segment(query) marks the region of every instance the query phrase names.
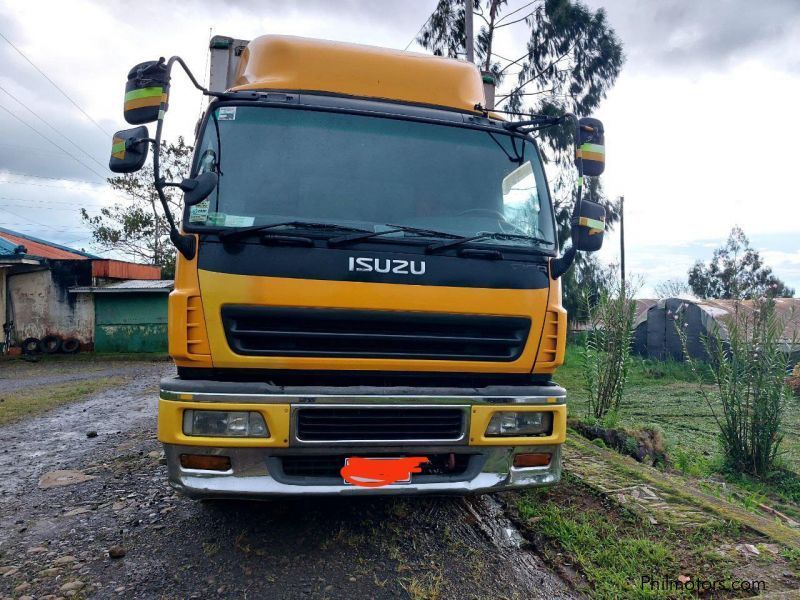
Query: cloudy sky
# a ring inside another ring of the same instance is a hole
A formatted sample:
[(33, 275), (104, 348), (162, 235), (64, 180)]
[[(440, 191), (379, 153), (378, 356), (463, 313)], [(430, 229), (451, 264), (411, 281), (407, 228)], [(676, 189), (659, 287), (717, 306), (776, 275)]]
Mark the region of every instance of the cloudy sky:
[[(618, 82), (597, 112), (607, 128), (606, 191), (626, 198), (626, 253), (629, 269), (645, 278), (644, 296), (661, 280), (684, 277), (695, 259), (707, 259), (735, 224), (742, 227), (779, 276), (800, 292), (800, 197), (791, 182), (795, 174), (800, 123), (796, 108), (800, 94), (800, 3), (796, 0), (586, 0), (591, 7), (606, 7), (609, 21), (625, 45), (627, 61)], [(157, 2), (4, 0), (0, 10), (0, 225), (77, 247), (91, 248), (89, 234), (81, 225), (77, 207), (85, 207), (91, 212), (117, 199), (104, 183), (110, 133), (123, 127), (122, 102), (125, 74), (134, 63), (180, 53), (200, 76), (204, 73), (209, 32), (247, 39), (265, 33), (283, 33), (401, 48), (407, 47), (436, 4), (436, 0), (254, 0)], [(180, 74), (174, 79), (165, 136), (192, 135), (202, 100)], [(507, 29), (496, 50), (505, 56), (525, 44), (524, 24)], [(605, 262), (617, 262), (619, 241), (612, 233), (600, 255)], [(91, 120), (58, 91), (28, 60), (67, 93)], [(526, 4), (528, 0), (510, 0), (510, 10)]]

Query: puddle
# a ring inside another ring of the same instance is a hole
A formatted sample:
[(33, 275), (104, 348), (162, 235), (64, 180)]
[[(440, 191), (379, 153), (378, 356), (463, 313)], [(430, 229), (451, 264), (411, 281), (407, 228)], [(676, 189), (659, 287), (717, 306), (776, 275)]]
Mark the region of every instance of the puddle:
[(527, 582), (526, 588), (537, 590), (540, 598), (564, 599), (583, 597), (566, 587), (566, 584), (545, 565), (541, 558), (530, 549), (526, 540), (506, 515), (502, 505), (494, 496), (488, 494), (465, 499), (464, 504), (467, 510), (474, 519), (475, 524), (491, 542), (504, 556), (516, 579)]

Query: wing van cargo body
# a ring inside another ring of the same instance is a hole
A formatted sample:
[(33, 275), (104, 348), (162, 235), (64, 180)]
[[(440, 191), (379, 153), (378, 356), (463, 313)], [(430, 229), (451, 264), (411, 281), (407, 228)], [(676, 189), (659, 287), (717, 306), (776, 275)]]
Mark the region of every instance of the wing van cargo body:
[[(162, 381), (157, 434), (165, 446), (171, 485), (190, 495), (204, 497), (265, 497), (288, 494), (372, 494), (471, 493), (558, 482), (567, 417), (566, 392), (551, 379), (564, 357), (566, 326), (559, 279), (578, 251), (598, 249), (604, 230), (602, 207), (583, 199), (575, 208), (572, 247), (560, 255), (551, 199), (533, 129), (574, 124), (579, 142), (576, 162), (582, 182), (582, 168), (602, 170), (602, 124), (568, 115), (510, 122), (486, 109), (483, 77), (471, 63), (420, 54), (284, 36), (263, 36), (250, 42), (217, 36), (211, 42), (209, 90), (200, 86), (179, 58), (141, 63), (129, 72), (125, 116), (136, 128), (116, 133), (110, 167), (119, 173), (140, 169), (152, 144), (158, 193), (172, 184), (184, 190), (184, 211), (170, 236), (178, 251), (175, 286), (169, 301), (169, 346), (179, 376)], [(168, 105), (171, 67), (178, 63), (211, 100), (198, 126), (192, 173), (181, 182), (165, 182), (159, 175), (158, 143)], [(157, 121), (155, 139), (141, 124)]]

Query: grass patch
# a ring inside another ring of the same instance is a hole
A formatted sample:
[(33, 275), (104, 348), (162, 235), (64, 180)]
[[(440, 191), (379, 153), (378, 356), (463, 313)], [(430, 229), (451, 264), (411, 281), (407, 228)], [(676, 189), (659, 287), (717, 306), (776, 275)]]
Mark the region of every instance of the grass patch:
[(0, 426), (36, 415), (56, 407), (79, 400), (91, 394), (112, 388), (124, 382), (126, 378), (120, 377), (107, 377), (88, 380), (25, 388), (13, 391), (0, 393)]
[(93, 363), (98, 362), (102, 363), (125, 362), (154, 362), (167, 361), (172, 360), (168, 353), (153, 352), (139, 353), (111, 353), (84, 352), (70, 355), (60, 354), (40, 354), (35, 356), (33, 361), (28, 361), (20, 356), (0, 355), (0, 364), (6, 366), (17, 365), (21, 366), (26, 365), (32, 366), (45, 364), (52, 365), (68, 365), (74, 363)]
[(524, 491), (513, 496), (513, 503), (524, 526), (539, 542), (536, 546), (544, 546), (547, 559), (581, 572), (588, 588), (581, 590), (594, 598), (627, 599), (696, 597), (696, 592), (652, 589), (642, 583), (642, 578), (677, 580), (680, 575), (713, 580), (730, 581), (735, 563), (730, 557), (713, 549), (727, 543), (734, 543), (741, 532), (733, 525), (710, 526), (687, 531), (646, 523), (634, 515), (600, 497), (578, 480), (567, 475), (561, 485), (549, 489)]

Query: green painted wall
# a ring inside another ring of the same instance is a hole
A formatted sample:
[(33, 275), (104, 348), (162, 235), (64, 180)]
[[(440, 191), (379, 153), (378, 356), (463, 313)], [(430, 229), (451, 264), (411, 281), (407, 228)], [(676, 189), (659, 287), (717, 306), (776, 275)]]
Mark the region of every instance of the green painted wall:
[(168, 293), (109, 293), (107, 294), (95, 294), (95, 352), (167, 352), (167, 307)]

